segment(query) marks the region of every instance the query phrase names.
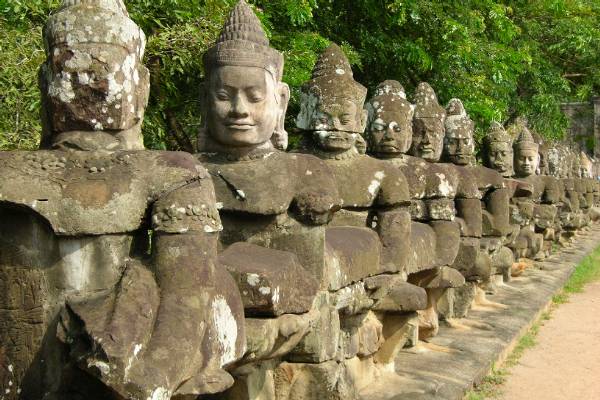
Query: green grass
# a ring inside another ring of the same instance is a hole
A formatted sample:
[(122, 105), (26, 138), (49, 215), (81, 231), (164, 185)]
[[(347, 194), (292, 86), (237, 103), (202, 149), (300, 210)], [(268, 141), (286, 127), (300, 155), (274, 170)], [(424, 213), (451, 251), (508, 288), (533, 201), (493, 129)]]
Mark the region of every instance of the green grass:
[(581, 262), (576, 268), (562, 291), (553, 297), (552, 304), (547, 312), (544, 312), (539, 319), (519, 341), (512, 352), (500, 368), (494, 365), (490, 374), (475, 388), (466, 394), (464, 400), (481, 400), (498, 398), (501, 393), (501, 387), (510, 375), (510, 369), (517, 365), (520, 359), (526, 351), (536, 345), (536, 338), (545, 321), (551, 319), (553, 313), (560, 305), (568, 302), (571, 294), (582, 292), (587, 284), (600, 280), (600, 246)]

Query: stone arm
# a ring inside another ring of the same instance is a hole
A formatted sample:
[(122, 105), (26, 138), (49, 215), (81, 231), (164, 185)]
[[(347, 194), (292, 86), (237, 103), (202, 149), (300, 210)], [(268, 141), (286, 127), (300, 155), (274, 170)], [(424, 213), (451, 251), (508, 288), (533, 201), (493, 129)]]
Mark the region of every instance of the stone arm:
[(293, 200), (292, 208), (299, 220), (312, 225), (323, 225), (329, 223), (335, 212), (341, 209), (342, 203), (337, 187), (333, 173), (325, 163), (314, 156), (298, 154), (294, 156), (298, 159), (296, 175), (289, 178), (296, 181), (296, 193)]
[[(203, 178), (167, 194), (155, 203), (152, 213), (152, 221), (154, 232), (152, 240), (152, 253), (153, 267), (160, 293), (160, 301), (153, 330), (147, 345), (129, 371), (130, 393), (142, 399), (168, 398), (185, 382), (196, 380), (200, 381), (199, 376), (218, 376), (223, 366), (241, 358), (245, 345), (242, 302), (236, 300), (237, 288), (232, 284), (226, 292), (220, 286), (216, 262), (218, 233), (222, 229), (215, 203), (214, 189), (209, 179)], [(157, 392), (167, 397), (157, 396)]]
[(545, 204), (559, 205), (561, 202), (563, 196), (561, 194), (561, 188), (559, 182), (554, 178), (550, 176), (545, 176), (545, 186), (541, 201)]
[(497, 172), (488, 168), (480, 167), (475, 170), (477, 176), (479, 181), (479, 187), (482, 194), (482, 215), (483, 221), (482, 234), (485, 236), (505, 236), (509, 234), (511, 230), (510, 225), (510, 213), (509, 209), (510, 201), (510, 189), (505, 186), (504, 178)]
[(409, 210), (410, 202), (410, 194), (407, 181), (401, 171), (396, 168), (389, 168), (385, 172), (385, 176), (382, 182), (376, 201), (374, 212), (377, 218), (377, 225), (376, 229), (382, 244), (382, 249), (381, 260), (382, 264), (391, 266), (388, 270), (397, 271), (401, 271), (405, 269), (410, 251), (411, 218)]

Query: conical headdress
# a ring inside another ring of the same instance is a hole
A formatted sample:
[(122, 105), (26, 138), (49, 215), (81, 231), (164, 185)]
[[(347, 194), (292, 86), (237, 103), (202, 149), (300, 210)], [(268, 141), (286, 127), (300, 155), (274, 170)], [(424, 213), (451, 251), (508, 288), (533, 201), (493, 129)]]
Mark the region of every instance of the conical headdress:
[(275, 77), (277, 81), (281, 81), (283, 74), (284, 59), (283, 54), (269, 46), (269, 41), (258, 18), (250, 7), (244, 0), (240, 0), (231, 12), (215, 45), (206, 52), (203, 60), (207, 77), (211, 70), (220, 66), (241, 66), (262, 68), (268, 71)]
[(358, 103), (362, 106), (366, 98), (367, 89), (359, 83), (354, 80), (352, 70), (349, 61), (341, 48), (333, 42), (320, 56), (313, 70), (312, 79), (303, 86), (302, 90), (317, 95), (324, 103), (334, 99), (348, 99)]
[(473, 135), (474, 123), (470, 118), (467, 113), (461, 100), (456, 98), (450, 100), (446, 110), (447, 111), (447, 115), (445, 123), (446, 131), (446, 136), (467, 135)]
[(51, 48), (62, 46), (70, 47), (78, 44), (95, 43), (110, 44), (123, 47), (131, 53), (135, 53), (139, 61), (143, 58), (146, 41), (145, 35), (139, 26), (131, 20), (122, 0), (64, 0), (57, 12), (49, 18), (44, 31), (46, 50), (48, 54)]
[(435, 118), (444, 121), (446, 116), (446, 110), (439, 104), (437, 96), (432, 87), (427, 82), (423, 82), (418, 85), (414, 95), (415, 107), (415, 111), (414, 118)]
[[(369, 113), (369, 124), (375, 119), (376, 115), (385, 115), (387, 112), (395, 114), (396, 119), (399, 113), (403, 122), (409, 123), (412, 121), (414, 110), (410, 102), (406, 99), (406, 95), (403, 87), (398, 81), (392, 80), (386, 80), (377, 86), (374, 95), (370, 100), (367, 106)], [(395, 121), (399, 123), (402, 121)]]
[(514, 145), (515, 150), (532, 150), (539, 151), (539, 145), (535, 141), (532, 134), (526, 126), (520, 126), (520, 131)]
[(503, 125), (495, 121), (493, 121), (490, 126), (488, 131), (484, 139), (484, 143), (488, 146), (493, 143), (507, 143), (512, 146), (512, 138), (504, 128)]
[(404, 87), (398, 81), (392, 80), (386, 80), (378, 85), (374, 93), (374, 97), (377, 97), (386, 95), (390, 95), (396, 98), (400, 98), (405, 99), (407, 98)]

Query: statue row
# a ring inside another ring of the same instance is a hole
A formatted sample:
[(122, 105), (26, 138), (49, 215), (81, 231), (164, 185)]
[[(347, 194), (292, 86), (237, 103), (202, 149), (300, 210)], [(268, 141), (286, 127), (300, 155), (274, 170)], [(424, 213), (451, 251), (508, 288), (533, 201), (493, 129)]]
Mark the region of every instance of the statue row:
[(495, 123), (485, 139), (485, 167), (475, 164), (474, 124), (457, 98), (442, 108), (431, 85), (420, 83), (410, 103), (402, 86), (397, 81), (383, 81), (366, 104), (367, 89), (354, 80), (350, 64), (339, 47), (332, 43), (319, 58), (310, 81), (303, 86), (297, 127), (306, 133), (300, 150), (288, 153), (284, 120), (291, 91), (283, 81), (283, 55), (270, 45), (256, 15), (243, 0), (234, 7), (216, 43), (203, 56), (206, 78), (201, 94), (203, 121), (198, 154), (144, 150), (141, 127), (149, 91), (149, 73), (142, 63), (146, 36), (128, 15), (122, 0), (65, 0), (43, 29), (47, 58), (40, 71), (43, 132), (40, 151), (0, 153), (0, 383), (4, 399), (190, 399), (210, 395), (218, 399), (358, 399), (374, 378), (396, 379), (390, 368), (403, 349), (416, 347), (438, 332), (440, 319), (453, 326), (463, 324), (473, 303), (492, 310), (506, 307), (485, 299), (511, 278), (514, 262), (520, 258), (544, 259), (556, 243), (565, 244), (598, 217), (600, 186), (591, 175), (591, 161), (562, 144), (546, 143), (529, 131), (525, 120), (519, 120), (507, 130)]

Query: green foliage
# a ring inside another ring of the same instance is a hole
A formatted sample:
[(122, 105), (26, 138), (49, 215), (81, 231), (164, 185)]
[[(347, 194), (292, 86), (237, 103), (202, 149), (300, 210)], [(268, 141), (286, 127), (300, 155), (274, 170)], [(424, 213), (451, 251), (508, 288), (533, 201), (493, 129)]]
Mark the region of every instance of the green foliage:
[[(462, 2), (414, 0), (251, 0), (274, 46), (284, 51), (286, 59), (285, 80), (293, 90), (287, 124), (292, 129), (298, 109), (299, 87), (308, 79), (318, 54), (332, 41), (342, 44), (354, 67), (356, 78), (371, 89), (384, 79), (396, 79), (403, 83), (410, 94), (420, 81), (431, 82), (443, 103), (454, 97), (461, 98), (477, 124), (480, 139), (491, 120), (506, 121), (520, 115), (526, 115), (537, 131), (547, 138), (560, 138), (567, 127), (567, 120), (560, 111), (559, 103), (573, 99), (584, 100), (597, 93), (600, 86), (600, 4), (595, 0), (467, 0)], [(151, 98), (144, 126), (144, 135), (148, 148), (192, 150), (200, 122), (198, 91), (203, 80), (202, 55), (217, 36), (224, 19), (236, 0), (129, 0), (127, 5), (132, 17), (148, 35), (146, 63), (152, 74)], [(39, 135), (39, 96), (37, 92), (37, 70), (43, 59), (41, 28), (47, 16), (58, 4), (60, 0), (0, 0), (0, 149), (35, 148)]]

